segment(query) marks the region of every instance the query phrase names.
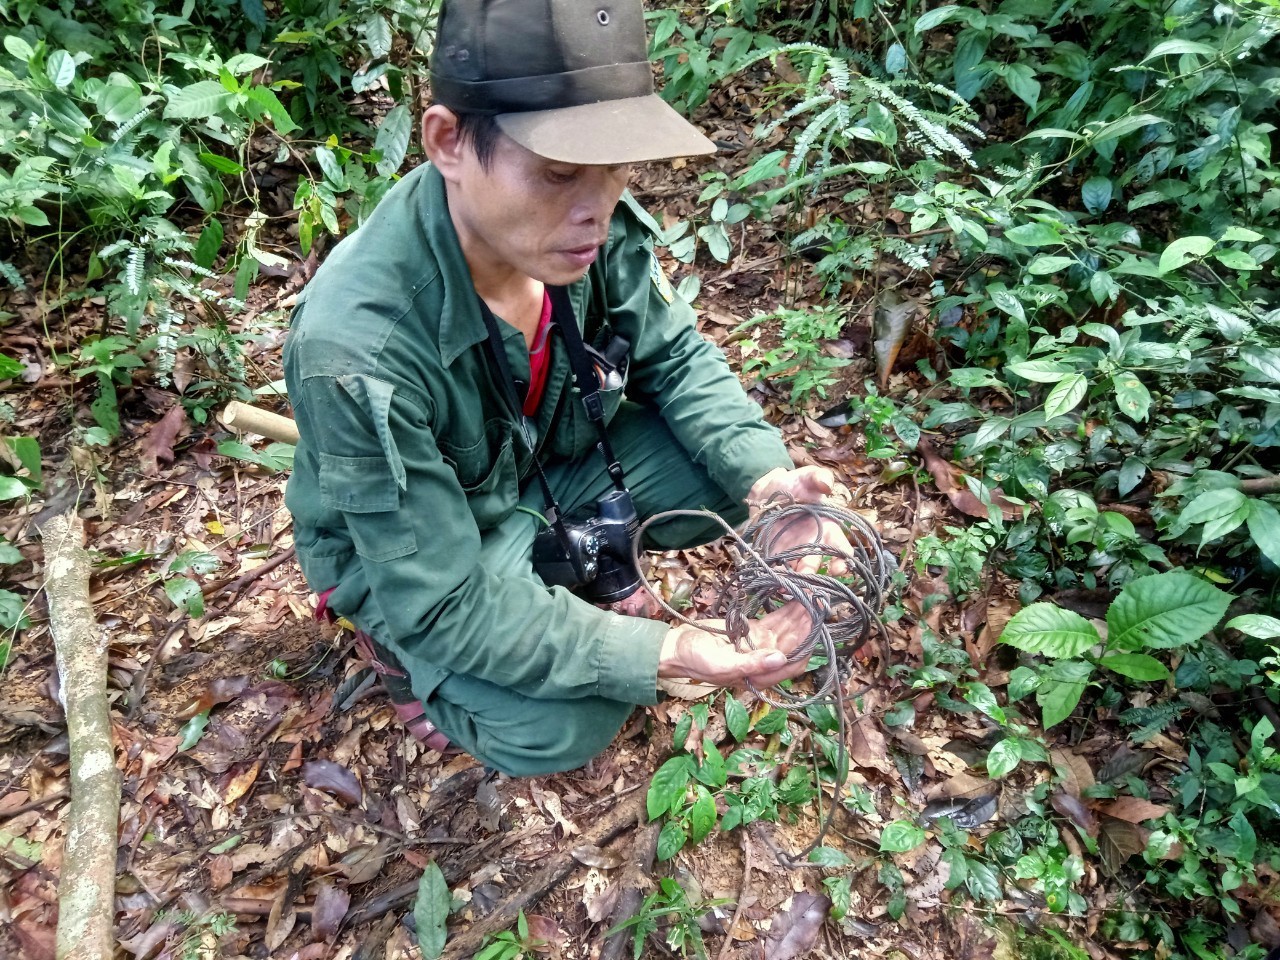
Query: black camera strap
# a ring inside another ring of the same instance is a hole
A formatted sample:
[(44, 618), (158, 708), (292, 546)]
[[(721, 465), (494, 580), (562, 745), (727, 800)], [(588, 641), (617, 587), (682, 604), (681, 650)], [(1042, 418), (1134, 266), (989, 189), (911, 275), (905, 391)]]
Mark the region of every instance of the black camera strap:
[(612, 449), (607, 433), (603, 403), (600, 393), (600, 381), (578, 328), (576, 318), (567, 288), (547, 286), (552, 305), (553, 319), (562, 333), (575, 379), (587, 415), (596, 427), (599, 438), (598, 448), (606, 462), (607, 470), (617, 490), (625, 490), (623, 470)]
[[(553, 321), (559, 328), (564, 339), (575, 381), (588, 417), (595, 425), (600, 438), (597, 447), (606, 460), (607, 470), (617, 490), (625, 490), (623, 471), (610, 445), (604, 420), (603, 403), (599, 395), (599, 380), (577, 326), (576, 317), (566, 288), (547, 286), (547, 292), (551, 300)], [(577, 569), (578, 561), (565, 528), (561, 511), (538, 457), (523, 414), (523, 404), (515, 389), (516, 380), (507, 358), (502, 336), (493, 313), (482, 298), (476, 297), (488, 334), (488, 344), (498, 370), (504, 393), (524, 436), (535, 466), (546, 504), (546, 519), (555, 532), (565, 552)], [(583, 570), (576, 570), (583, 579), (589, 579)]]

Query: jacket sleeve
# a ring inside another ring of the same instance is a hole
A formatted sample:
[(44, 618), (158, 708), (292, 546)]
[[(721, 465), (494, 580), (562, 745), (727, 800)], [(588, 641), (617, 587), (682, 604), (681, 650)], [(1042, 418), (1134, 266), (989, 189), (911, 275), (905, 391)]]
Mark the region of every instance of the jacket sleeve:
[[(597, 696), (630, 703), (655, 703), (658, 653), (668, 628), (662, 623), (619, 616), (596, 608), (561, 588), (547, 589), (530, 578), (486, 567), (481, 561), (481, 538), (459, 481), (437, 448), (426, 398), (409, 387), (364, 374), (297, 377), (291, 391), (302, 438), (299, 451), (302, 469), (315, 472), (314, 503), (290, 503), (291, 508), (325, 519), (312, 527), (344, 526), (357, 555), (344, 563), (332, 605), (397, 655), (413, 675), (415, 694), (424, 698), (451, 672), (468, 674), (535, 698), (568, 699)], [(304, 550), (298, 549), (311, 584), (339, 568), (320, 548)], [(329, 536), (329, 554), (351, 550), (343, 537)], [(504, 456), (496, 469), (509, 468), (515, 485), (514, 465)]]
[(652, 248), (651, 219), (627, 196), (614, 219), (615, 238), (608, 249), (605, 273), (607, 308), (611, 324), (632, 337), (632, 355), (627, 394), (654, 403), (692, 459), (707, 469), (714, 481), (733, 498), (742, 501), (753, 483), (772, 468), (793, 466), (778, 430), (764, 420), (760, 407), (749, 399), (721, 351), (696, 332), (694, 310), (671, 290)]

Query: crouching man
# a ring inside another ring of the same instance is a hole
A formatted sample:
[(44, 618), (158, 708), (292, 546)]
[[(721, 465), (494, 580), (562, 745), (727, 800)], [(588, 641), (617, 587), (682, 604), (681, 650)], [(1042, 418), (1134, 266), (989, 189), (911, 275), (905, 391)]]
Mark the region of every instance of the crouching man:
[[(599, 500), (625, 488), (640, 519), (673, 508), (708, 508), (735, 524), (746, 518), (746, 505), (780, 491), (811, 501), (829, 488), (824, 470), (793, 470), (780, 438), (745, 394), (720, 353), (696, 333), (691, 309), (674, 296), (652, 252), (654, 222), (624, 191), (633, 163), (714, 152), (715, 147), (653, 93), (640, 0), (449, 0), (442, 11), (432, 67), (433, 104), (422, 117), (422, 139), (429, 161), (394, 186), (362, 229), (338, 245), (300, 298), (285, 351), (285, 372), (301, 438), (287, 494), (301, 566), (326, 608), (353, 621), (371, 646), (401, 718), (434, 748), (452, 744), (512, 776), (578, 767), (606, 747), (636, 704), (655, 703), (659, 677), (690, 677), (720, 685), (773, 684), (804, 670), (785, 656), (810, 629), (804, 614), (789, 604), (755, 623), (752, 650), (739, 653), (719, 635), (612, 612), (573, 592), (591, 592), (590, 543), (569, 540), (558, 519), (592, 514)], [(652, 526), (645, 548), (689, 547), (719, 534), (708, 521), (680, 518)], [(536, 537), (543, 531), (561, 560), (554, 575), (534, 563)]]

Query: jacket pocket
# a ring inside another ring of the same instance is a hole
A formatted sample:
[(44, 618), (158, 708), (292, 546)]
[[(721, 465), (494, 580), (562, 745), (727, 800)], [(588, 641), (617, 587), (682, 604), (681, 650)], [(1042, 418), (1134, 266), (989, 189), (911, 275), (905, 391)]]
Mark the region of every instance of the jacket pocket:
[(324, 507), (342, 514), (356, 550), (361, 557), (375, 562), (395, 559), (416, 552), (416, 533), (400, 512), (400, 489), (386, 460), (380, 457), (345, 457), (321, 453), (319, 457), (320, 498)]
[(516, 462), (512, 437), (508, 435), (500, 448), (491, 470), (477, 482), (462, 485), (469, 509), (479, 529), (486, 530), (497, 526), (513, 512), (518, 503), (519, 493)]
[(519, 497), (517, 464), (514, 447), (512, 423), (500, 418), (492, 418), (485, 423), (484, 434), (477, 442), (465, 445), (455, 444), (441, 438), (438, 443), (443, 458), (454, 472), (467, 499), (469, 509), (479, 529), (484, 530), (498, 525), (514, 511)]

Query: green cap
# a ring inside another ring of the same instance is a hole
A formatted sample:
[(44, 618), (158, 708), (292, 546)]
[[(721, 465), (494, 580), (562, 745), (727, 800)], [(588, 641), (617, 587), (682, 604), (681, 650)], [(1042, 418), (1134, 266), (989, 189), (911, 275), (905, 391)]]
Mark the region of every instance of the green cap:
[(552, 160), (580, 164), (617, 164), (713, 153), (716, 146), (656, 95), (649, 61), (641, 0), (447, 0), (440, 14), (436, 43), (430, 63), (433, 99), (453, 110), (493, 115), (503, 133), (532, 152)]

